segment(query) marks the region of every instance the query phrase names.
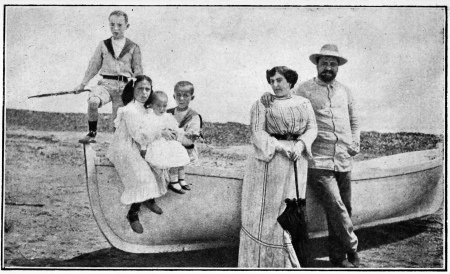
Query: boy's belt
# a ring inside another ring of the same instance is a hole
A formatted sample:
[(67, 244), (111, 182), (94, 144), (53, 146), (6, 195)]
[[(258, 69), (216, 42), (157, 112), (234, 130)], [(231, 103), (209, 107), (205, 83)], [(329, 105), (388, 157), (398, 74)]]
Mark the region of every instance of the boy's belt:
[(192, 145), (184, 146), (186, 149), (194, 149), (195, 145), (193, 143)]
[(278, 140), (289, 140), (287, 141), (294, 140), (295, 140), (301, 135), (297, 134), (292, 134), (288, 133), (289, 134), (272, 134), (270, 135)]
[(102, 75), (103, 78), (106, 79), (121, 81), (126, 83), (128, 82), (128, 78), (125, 76), (119, 75), (115, 76), (107, 75)]

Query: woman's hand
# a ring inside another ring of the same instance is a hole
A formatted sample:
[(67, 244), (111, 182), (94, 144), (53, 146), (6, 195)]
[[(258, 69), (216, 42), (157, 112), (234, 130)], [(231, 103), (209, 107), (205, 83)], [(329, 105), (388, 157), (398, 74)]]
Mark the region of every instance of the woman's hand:
[(305, 149), (305, 145), (304, 145), (303, 141), (298, 141), (294, 146), (293, 150), (291, 154), (291, 159), (292, 161), (296, 161), (302, 154)]
[(262, 104), (266, 107), (270, 107), (270, 106), (272, 103), (274, 99), (273, 100), (273, 95), (271, 93), (267, 92), (266, 92), (261, 96), (261, 100), (260, 98)]
[(162, 137), (166, 139), (167, 140), (176, 140), (177, 138), (176, 132), (170, 129), (163, 129), (161, 133)]
[(279, 143), (276, 148), (276, 151), (280, 152), (283, 155), (288, 158), (292, 158), (291, 157), (292, 152), (290, 148), (285, 145), (281, 143)]

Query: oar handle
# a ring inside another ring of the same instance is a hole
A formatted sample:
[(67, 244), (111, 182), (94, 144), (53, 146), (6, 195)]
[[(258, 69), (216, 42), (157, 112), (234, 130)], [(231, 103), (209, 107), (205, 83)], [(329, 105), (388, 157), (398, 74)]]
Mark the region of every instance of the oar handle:
[(31, 96), (28, 97), (28, 99), (32, 98), (47, 97), (52, 96), (56, 96), (70, 94), (75, 94), (87, 91), (92, 91), (89, 89), (81, 89), (83, 90), (73, 91), (66, 91), (54, 93), (42, 94)]

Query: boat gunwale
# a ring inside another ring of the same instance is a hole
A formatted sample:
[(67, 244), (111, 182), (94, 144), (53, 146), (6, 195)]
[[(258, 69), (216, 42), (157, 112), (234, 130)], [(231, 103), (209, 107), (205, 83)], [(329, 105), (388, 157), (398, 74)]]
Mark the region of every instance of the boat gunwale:
[[(423, 154), (425, 156), (429, 154), (435, 155), (437, 156), (427, 161), (425, 159), (412, 164), (399, 167), (389, 167), (383, 166), (381, 169), (381, 161), (384, 160), (389, 161), (389, 159), (399, 159), (398, 154), (390, 155), (363, 161), (359, 161), (354, 163), (352, 175), (352, 181), (360, 181), (376, 179), (382, 179), (388, 177), (402, 176), (408, 174), (420, 172), (432, 169), (443, 165), (443, 160), (438, 149), (433, 149), (429, 150), (424, 150), (405, 153), (405, 157), (415, 155)], [(217, 167), (209, 167), (188, 165), (185, 170), (187, 174), (211, 177), (215, 177), (240, 180), (243, 180), (245, 171), (236, 169)], [(94, 159), (95, 166), (115, 167), (106, 156), (95, 156)]]

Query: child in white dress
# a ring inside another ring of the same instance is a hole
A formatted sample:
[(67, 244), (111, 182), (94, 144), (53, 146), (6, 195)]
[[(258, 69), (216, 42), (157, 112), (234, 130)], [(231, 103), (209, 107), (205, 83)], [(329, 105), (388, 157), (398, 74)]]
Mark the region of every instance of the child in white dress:
[(184, 136), (184, 130), (178, 127), (178, 123), (174, 117), (166, 112), (168, 97), (163, 91), (155, 91), (152, 95), (151, 104), (151, 108), (149, 111), (149, 121), (148, 125), (150, 131), (160, 132), (165, 129), (168, 129), (176, 133), (177, 140), (167, 140), (163, 138), (160, 138), (153, 141), (147, 146), (147, 151), (145, 159), (150, 165), (160, 169), (168, 169), (168, 168), (184, 166), (190, 162), (189, 156), (186, 150), (178, 140), (182, 140)]

